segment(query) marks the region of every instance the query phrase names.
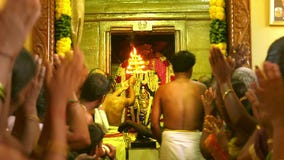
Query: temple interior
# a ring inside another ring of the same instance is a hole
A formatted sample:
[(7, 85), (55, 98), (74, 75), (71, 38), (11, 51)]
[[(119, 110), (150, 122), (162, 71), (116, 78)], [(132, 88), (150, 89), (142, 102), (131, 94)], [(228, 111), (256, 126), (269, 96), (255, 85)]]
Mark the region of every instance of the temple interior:
[[(89, 71), (95, 68), (99, 69), (111, 76), (114, 82), (114, 88), (117, 90), (126, 86), (131, 76), (136, 76), (136, 83), (134, 87), (135, 97), (133, 105), (125, 107), (121, 119), (121, 123), (127, 119), (150, 129), (150, 114), (155, 93), (159, 86), (174, 80), (174, 75), (169, 59), (179, 51), (188, 49), (196, 55), (196, 62), (191, 79), (201, 81), (203, 77), (212, 78), (212, 73), (209, 61), (211, 19), (209, 14), (210, 0), (71, 0), (73, 13), (72, 17), (72, 40), (83, 50), (85, 65)], [(278, 23), (271, 22), (270, 0), (259, 1), (255, 0), (226, 0), (225, 10), (227, 26), (226, 31), (226, 56), (232, 56), (238, 65), (253, 68), (253, 66), (262, 64), (269, 44), (278, 36), (283, 34), (283, 20), (275, 18)], [(154, 160), (159, 159), (159, 144), (151, 138), (140, 137), (128, 130), (121, 133), (117, 131), (119, 124), (110, 122), (106, 124), (107, 130), (103, 142), (111, 144), (116, 147), (116, 155), (118, 160), (138, 160), (143, 159)], [(26, 42), (25, 47), (32, 52), (36, 53), (46, 61), (51, 61), (52, 54), (56, 54), (54, 13), (56, 0), (41, 0), (42, 10), (42, 15), (35, 26), (32, 34)], [(127, 96), (128, 92), (124, 90), (121, 94)]]

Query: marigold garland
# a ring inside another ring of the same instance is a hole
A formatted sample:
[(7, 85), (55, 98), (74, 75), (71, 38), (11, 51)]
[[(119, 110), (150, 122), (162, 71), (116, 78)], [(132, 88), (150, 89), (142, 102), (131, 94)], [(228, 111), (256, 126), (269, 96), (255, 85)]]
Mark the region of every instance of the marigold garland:
[(71, 38), (71, 17), (72, 13), (71, 4), (70, 0), (56, 0), (55, 15), (55, 34), (56, 48), (56, 52), (58, 55), (65, 56), (66, 53), (71, 50), (72, 41)]
[(210, 41), (211, 47), (214, 46), (220, 48), (221, 52), (225, 55), (227, 55), (227, 28), (225, 6), (225, 1), (223, 0), (210, 0), (209, 5), (210, 3), (209, 13), (211, 21), (210, 28)]

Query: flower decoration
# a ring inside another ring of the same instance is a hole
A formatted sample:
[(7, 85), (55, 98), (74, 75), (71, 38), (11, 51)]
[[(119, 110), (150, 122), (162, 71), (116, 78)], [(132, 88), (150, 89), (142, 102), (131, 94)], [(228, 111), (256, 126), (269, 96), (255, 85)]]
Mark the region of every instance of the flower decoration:
[(72, 13), (71, 4), (70, 0), (56, 0), (55, 15), (55, 34), (56, 48), (56, 52), (58, 55), (65, 56), (66, 53), (71, 50), (72, 41), (71, 38), (71, 17)]
[(209, 13), (211, 21), (210, 26), (210, 41), (211, 47), (214, 46), (220, 48), (221, 52), (225, 55), (227, 55), (227, 27), (225, 9), (225, 1), (223, 0), (210, 0), (209, 5), (210, 3)]

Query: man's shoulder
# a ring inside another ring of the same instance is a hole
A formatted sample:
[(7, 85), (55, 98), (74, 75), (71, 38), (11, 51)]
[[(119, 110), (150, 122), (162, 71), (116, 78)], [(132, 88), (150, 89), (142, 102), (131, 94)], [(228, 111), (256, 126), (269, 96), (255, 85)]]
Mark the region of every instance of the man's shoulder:
[(196, 81), (192, 80), (193, 84), (194, 83), (202, 89), (206, 89), (206, 85), (198, 81)]

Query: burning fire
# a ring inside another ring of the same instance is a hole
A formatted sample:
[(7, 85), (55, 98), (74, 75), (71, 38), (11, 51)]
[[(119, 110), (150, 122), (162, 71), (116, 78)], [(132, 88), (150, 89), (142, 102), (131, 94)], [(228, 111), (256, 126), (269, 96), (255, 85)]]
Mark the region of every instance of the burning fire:
[(128, 65), (126, 71), (127, 74), (135, 74), (144, 73), (145, 63), (142, 58), (141, 55), (137, 54), (136, 48), (134, 46), (133, 49), (130, 53), (130, 58), (128, 60)]

